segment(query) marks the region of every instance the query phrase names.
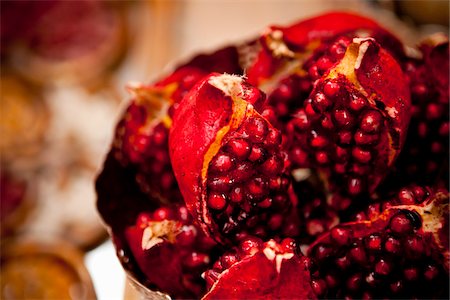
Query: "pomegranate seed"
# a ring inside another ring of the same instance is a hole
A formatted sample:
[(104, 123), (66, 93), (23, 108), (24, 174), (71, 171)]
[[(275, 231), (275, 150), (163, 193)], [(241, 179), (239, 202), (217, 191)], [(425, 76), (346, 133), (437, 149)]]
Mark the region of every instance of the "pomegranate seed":
[(359, 246), (355, 246), (357, 247), (353, 247), (349, 252), (350, 258), (357, 263), (362, 264), (366, 263), (367, 262), (367, 258), (366, 253), (363, 247)]
[(230, 200), (235, 203), (239, 203), (242, 202), (244, 196), (242, 188), (238, 187), (236, 187), (231, 191), (230, 196)]
[(310, 125), (310, 123), (308, 119), (308, 116), (303, 108), (297, 111), (297, 112), (294, 116), (293, 123), (295, 127), (301, 131), (308, 129)]
[(235, 139), (228, 142), (227, 147), (228, 151), (237, 158), (241, 160), (245, 160), (249, 155), (251, 149), (249, 144), (246, 140), (242, 139)]
[(325, 115), (325, 116), (322, 117), (321, 124), (324, 129), (332, 130), (334, 127), (334, 125), (330, 117)]
[(208, 198), (208, 205), (211, 209), (218, 210), (223, 210), (227, 204), (224, 195), (222, 194), (211, 193)]
[(163, 207), (156, 209), (153, 213), (153, 220), (157, 221), (170, 220), (174, 220), (174, 216), (175, 217), (171, 209)]
[(311, 280), (311, 286), (313, 290), (313, 291), (317, 296), (321, 296), (325, 294), (326, 293), (327, 285), (325, 281), (321, 279), (315, 279)]
[(348, 278), (346, 284), (347, 288), (351, 291), (357, 291), (360, 287), (362, 282), (362, 278), (361, 274), (357, 273)]
[(339, 109), (334, 112), (334, 118), (338, 126), (343, 127), (347, 127), (351, 125), (353, 120), (352, 116), (351, 115), (347, 110)]
[(308, 118), (314, 118), (317, 114), (318, 113), (314, 110), (312, 104), (311, 106), (311, 102), (306, 102), (305, 108), (305, 112)]
[(416, 204), (415, 197), (412, 191), (406, 188), (404, 188), (400, 190), (397, 197), (402, 204)]
[(233, 163), (231, 157), (227, 154), (219, 154), (215, 156), (212, 161), (211, 164), (212, 169), (219, 172), (225, 172), (231, 169), (233, 165)]
[(400, 213), (398, 214), (392, 218), (390, 225), (391, 230), (396, 233), (399, 234), (403, 234), (411, 232), (413, 228), (410, 220), (404, 213)]
[(260, 239), (254, 238), (249, 238), (245, 240), (240, 244), (240, 248), (244, 254), (248, 255), (252, 255), (259, 251), (262, 245), (262, 241)]
[(329, 161), (329, 157), (327, 152), (323, 151), (318, 151), (315, 156), (316, 160), (319, 164), (327, 164)]
[(342, 145), (349, 145), (351, 143), (352, 139), (352, 133), (349, 131), (342, 131), (338, 133), (339, 143)]
[(346, 162), (348, 160), (349, 156), (349, 151), (346, 149), (338, 146), (337, 145), (335, 149), (336, 153), (336, 156), (338, 160), (342, 162)]
[(423, 242), (419, 237), (415, 236), (409, 236), (406, 240), (405, 247), (407, 256), (413, 258), (417, 258), (421, 256), (424, 253), (425, 247)]
[(358, 178), (350, 178), (348, 182), (348, 192), (352, 195), (357, 195), (361, 193), (362, 189), (362, 183), (360, 179)]
[(321, 73), (323, 73), (328, 70), (328, 69), (332, 67), (333, 63), (328, 57), (324, 56), (317, 60), (317, 67), (319, 71), (320, 69)]
[(294, 252), (296, 250), (297, 246), (297, 244), (294, 239), (290, 238), (286, 238), (282, 240), (280, 244), (283, 250), (289, 252)]
[(429, 120), (436, 120), (440, 118), (443, 112), (441, 107), (437, 104), (433, 103), (429, 103), (426, 109), (426, 118)]
[(225, 193), (229, 191), (231, 187), (232, 181), (228, 176), (219, 176), (221, 177), (216, 177), (209, 180), (208, 183), (208, 187), (213, 191)]
[(339, 245), (346, 245), (348, 242), (350, 238), (350, 234), (348, 230), (337, 227), (334, 227), (331, 231), (331, 238)]
[(340, 257), (335, 260), (336, 265), (341, 269), (344, 270), (350, 266), (350, 262), (347, 257), (348, 256), (342, 256), (344, 257)]
[(239, 261), (238, 257), (234, 254), (230, 253), (225, 253), (220, 259), (220, 261), (222, 268), (227, 269), (229, 268), (237, 262)]
[(327, 138), (321, 135), (320, 135), (315, 131), (311, 131), (311, 141), (310, 143), (312, 147), (317, 148), (323, 148), (329, 144), (327, 143), (329, 143)]
[(190, 247), (194, 243), (197, 236), (197, 231), (195, 227), (191, 225), (192, 226), (183, 226), (182, 231), (178, 234), (176, 239), (178, 244), (179, 244), (186, 247)]
[(345, 174), (346, 172), (346, 170), (347, 164), (345, 163), (341, 164), (335, 164), (334, 169), (336, 173), (341, 174)]
[(361, 97), (357, 96), (353, 96), (349, 103), (349, 107), (352, 111), (357, 112), (362, 110), (367, 104), (367, 100)]
[(203, 253), (193, 252), (191, 252), (189, 256), (188, 254), (183, 260), (183, 264), (189, 268), (191, 269), (195, 269), (203, 267), (209, 263), (209, 256)]
[(316, 93), (313, 99), (312, 104), (313, 104), (316, 111), (321, 112), (327, 111), (330, 107), (332, 103), (331, 102), (324, 94), (319, 92), (320, 93)]
[(448, 137), (450, 132), (450, 127), (449, 122), (443, 122), (439, 128), (439, 135), (444, 137)]
[(250, 181), (247, 186), (247, 190), (253, 197), (258, 198), (262, 196), (266, 193), (268, 189), (268, 185), (267, 181), (260, 177), (256, 177), (251, 180)]
[(391, 272), (392, 267), (390, 263), (386, 262), (384, 259), (380, 259), (376, 264), (375, 267), (375, 271), (377, 274), (386, 276), (387, 275)]
[(352, 156), (358, 161), (365, 164), (371, 161), (372, 156), (370, 152), (371, 151), (360, 149), (362, 148), (356, 147), (352, 149)]
[(139, 214), (137, 218), (136, 225), (141, 228), (144, 228), (148, 226), (148, 223), (152, 221), (152, 216), (149, 214), (151, 213), (143, 212)]
[(283, 167), (283, 163), (282, 159), (278, 156), (274, 155), (270, 157), (261, 165), (261, 170), (265, 175), (270, 176), (274, 176), (278, 174), (282, 171)]
[(393, 293), (397, 293), (401, 291), (403, 288), (403, 282), (401, 280), (397, 280), (390, 284), (390, 288)]
[(249, 136), (250, 140), (255, 143), (263, 142), (268, 132), (268, 127), (266, 122), (261, 118), (251, 118), (245, 125), (245, 131)]
[(439, 271), (437, 267), (433, 265), (427, 265), (425, 269), (424, 276), (425, 279), (429, 281), (433, 280), (434, 279), (439, 275)]
[(380, 236), (378, 235), (374, 235), (372, 234), (367, 238), (366, 245), (367, 248), (372, 251), (380, 251), (381, 249), (381, 243), (382, 241)]
[(340, 88), (339, 84), (337, 82), (331, 81), (329, 81), (325, 83), (323, 89), (324, 94), (328, 97), (334, 97), (339, 92)]
[(332, 249), (326, 246), (321, 244), (315, 250), (315, 258), (320, 261), (325, 259), (332, 253)]
[(276, 146), (281, 144), (282, 138), (281, 134), (278, 130), (271, 128), (269, 131), (267, 135), (264, 143), (269, 146)]
[(396, 238), (392, 237), (388, 237), (385, 242), (384, 247), (384, 248), (387, 252), (392, 253), (394, 254), (399, 253), (401, 245), (399, 241)]
[[(272, 204), (273, 200), (270, 198), (265, 198), (265, 199), (258, 203), (258, 207), (265, 209), (270, 207)], [(263, 233), (261, 236), (265, 236)]]
[(271, 216), (268, 222), (268, 225), (271, 230), (274, 231), (278, 229), (282, 226), (283, 220), (283, 216), (280, 214), (275, 214)]
[(354, 136), (355, 142), (358, 145), (370, 145), (374, 144), (378, 141), (379, 137), (379, 135), (377, 134), (368, 134), (358, 130), (355, 134)]
[(368, 111), (366, 111), (363, 115), (360, 123), (360, 127), (363, 132), (368, 133), (375, 133), (380, 131), (381, 126), (382, 122), (382, 117), (381, 115), (378, 111), (372, 110)]
[(419, 276), (419, 272), (417, 268), (413, 267), (408, 267), (410, 268), (406, 268), (403, 272), (404, 276), (406, 280), (411, 281), (417, 280)]

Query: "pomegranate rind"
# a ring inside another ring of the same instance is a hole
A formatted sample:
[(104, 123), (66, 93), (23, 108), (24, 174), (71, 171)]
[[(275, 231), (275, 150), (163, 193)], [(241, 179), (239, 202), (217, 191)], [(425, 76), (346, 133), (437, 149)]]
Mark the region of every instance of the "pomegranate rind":
[(305, 299), (317, 299), (311, 288), (310, 281), (310, 274), (305, 262), (305, 257), (298, 256), (293, 253), (277, 253), (273, 252), (274, 256), (270, 254), (271, 249), (266, 247), (265, 249), (243, 259), (221, 273), (216, 281), (208, 292), (202, 299)]

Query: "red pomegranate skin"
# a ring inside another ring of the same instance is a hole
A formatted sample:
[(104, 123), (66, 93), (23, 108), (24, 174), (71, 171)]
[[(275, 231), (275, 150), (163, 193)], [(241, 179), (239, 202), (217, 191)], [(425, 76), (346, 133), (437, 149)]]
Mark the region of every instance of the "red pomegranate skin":
[(214, 275), (214, 281), (208, 291), (201, 299), (316, 299), (310, 284), (309, 265), (308, 259), (302, 255), (295, 254), (293, 249), (285, 246), (289, 241), (285, 240), (279, 244), (272, 239), (265, 243), (257, 239), (249, 239), (243, 241), (237, 250), (231, 250), (215, 263), (221, 265), (221, 270), (219, 274), (215, 269), (208, 271), (203, 275), (209, 279)]
[(136, 225), (126, 228), (125, 235), (133, 257), (144, 276), (144, 281), (147, 286), (180, 298), (197, 298), (205, 292), (205, 282), (200, 276), (211, 264), (211, 254), (216, 244), (204, 235), (200, 228), (192, 223), (192, 219), (184, 206), (161, 207), (153, 212), (143, 212), (137, 216)]

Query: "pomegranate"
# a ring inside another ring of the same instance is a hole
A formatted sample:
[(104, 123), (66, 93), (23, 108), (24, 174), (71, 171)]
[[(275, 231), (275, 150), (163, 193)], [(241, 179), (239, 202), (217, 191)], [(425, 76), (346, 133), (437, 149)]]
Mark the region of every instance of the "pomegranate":
[[(318, 287), (315, 291), (318, 297), (331, 298), (443, 298), (448, 297), (449, 272), (448, 274), (449, 253), (448, 238), (449, 196), (448, 192), (438, 192), (431, 195), (418, 204), (414, 203), (389, 206), (381, 212), (373, 215), (370, 219), (340, 224), (318, 238), (308, 249), (308, 255), (314, 262), (312, 272), (312, 280), (316, 282)], [(397, 201), (402, 202), (405, 198), (400, 196)]]
[(412, 116), (404, 149), (398, 159), (393, 174), (393, 178), (386, 183), (401, 185), (413, 183), (420, 184), (440, 184), (448, 188), (449, 179), (448, 175), (449, 169), (449, 92), (449, 47), (448, 38), (440, 38), (436, 36), (420, 46), (423, 57), (419, 60), (409, 60), (406, 65), (406, 73), (410, 79), (410, 84), (412, 108)]
[[(279, 118), (285, 122), (289, 120), (293, 110), (299, 107), (308, 96), (319, 73), (328, 69), (331, 65), (342, 57), (348, 44), (343, 44), (337, 37), (348, 40), (358, 37), (373, 37), (396, 58), (403, 59), (404, 55), (402, 44), (396, 37), (372, 20), (361, 16), (342, 12), (335, 12), (326, 14), (299, 22), (288, 27), (271, 26), (260, 39), (261, 48), (256, 58), (249, 65), (247, 73), (249, 83), (257, 86), (268, 94), (269, 103), (275, 110)], [(320, 56), (323, 51), (328, 51), (327, 57), (323, 56), (317, 65), (309, 66), (306, 62), (312, 60), (314, 56)]]
[(291, 239), (285, 239), (280, 244), (272, 240), (265, 242), (256, 238), (247, 238), (237, 246), (221, 256), (215, 263), (212, 269), (208, 270), (204, 274), (209, 290), (202, 299), (280, 299), (316, 299), (310, 284), (309, 263), (307, 258), (296, 253), (295, 242)]
[(226, 47), (213, 53), (199, 55), (190, 61), (180, 66), (170, 75), (151, 85), (144, 85), (140, 84), (128, 87), (134, 98), (117, 126), (115, 138), (113, 143), (114, 155), (124, 166), (131, 165), (136, 168), (135, 178), (142, 191), (152, 198), (163, 203), (181, 202), (182, 200), (170, 163), (168, 151), (168, 134), (172, 122), (171, 118), (178, 104), (189, 89), (212, 70), (217, 70), (225, 72), (235, 72), (239, 74), (240, 70), (237, 58), (237, 51), (235, 47)]
[(373, 192), (389, 170), (403, 145), (409, 120), (410, 100), (405, 78), (399, 64), (372, 39), (355, 39), (348, 46), (342, 59), (333, 65), (315, 82), (315, 86), (309, 97), (295, 114), (291, 122), (292, 142), (290, 153), (290, 160), (299, 167), (313, 167), (324, 174), (329, 185), (329, 190), (351, 198), (366, 192)]
[(150, 86), (140, 85), (128, 88), (134, 95), (134, 99), (127, 109), (122, 119), (117, 126), (115, 139), (113, 143), (115, 157), (124, 165), (133, 165), (137, 169), (135, 177), (137, 182), (143, 191), (150, 196), (164, 203), (175, 202), (182, 202), (170, 163), (168, 152), (168, 133), (171, 125), (170, 110), (174, 103), (178, 102), (186, 91), (201, 78), (206, 75), (202, 70), (186, 67), (178, 70), (169, 77), (154, 85)]
[[(99, 210), (112, 230), (119, 256), (126, 269), (147, 287), (178, 297), (251, 299), (274, 298), (304, 299), (327, 298), (448, 298), (449, 264), (448, 228), (449, 192), (435, 188), (445, 177), (429, 166), (424, 180), (419, 179), (417, 171), (409, 172), (413, 159), (420, 158), (426, 165), (442, 163), (448, 150), (448, 111), (448, 78), (439, 63), (448, 69), (448, 43), (424, 44), (421, 48), (423, 59), (406, 58), (400, 42), (390, 33), (371, 20), (346, 13), (331, 13), (286, 27), (273, 26), (257, 40), (221, 49), (210, 55), (200, 55), (177, 68), (174, 73), (154, 84), (134, 87), (135, 98), (117, 128), (115, 143), (97, 183)], [(410, 173), (397, 182), (389, 182), (405, 173)]]
[(287, 192), (290, 184), (285, 162), (286, 156), (281, 147), (281, 134), (256, 110), (264, 104), (265, 96), (257, 89), (246, 84), (241, 77), (229, 75), (212, 74), (205, 78), (185, 96), (175, 114), (169, 138), (169, 146), (172, 165), (187, 207), (195, 219), (199, 220), (205, 230), (218, 241), (223, 242), (234, 237), (236, 233), (252, 229), (265, 217), (288, 210), (291, 200)]
[(200, 276), (211, 264), (210, 253), (216, 244), (204, 235), (200, 228), (192, 223), (192, 219), (184, 205), (175, 207), (161, 207), (152, 212), (141, 212), (137, 218), (136, 224), (126, 229), (125, 235), (132, 254), (140, 270), (145, 276), (145, 282), (147, 286), (180, 298), (189, 298), (198, 297), (204, 292), (205, 282)]

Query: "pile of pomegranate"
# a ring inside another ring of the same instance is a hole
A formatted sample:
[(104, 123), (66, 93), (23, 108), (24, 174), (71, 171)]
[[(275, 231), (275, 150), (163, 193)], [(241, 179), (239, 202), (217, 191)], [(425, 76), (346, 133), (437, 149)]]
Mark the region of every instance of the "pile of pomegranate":
[(117, 126), (112, 147), (96, 183), (99, 211), (110, 228), (119, 258), (130, 276), (146, 288), (180, 298), (224, 299), (411, 298), (449, 298), (449, 292), (449, 57), (449, 40), (435, 35), (421, 43), (411, 57), (399, 39), (370, 19), (347, 13), (329, 13), (285, 27), (271, 26), (258, 38), (195, 57), (155, 83), (129, 86), (133, 98)]

